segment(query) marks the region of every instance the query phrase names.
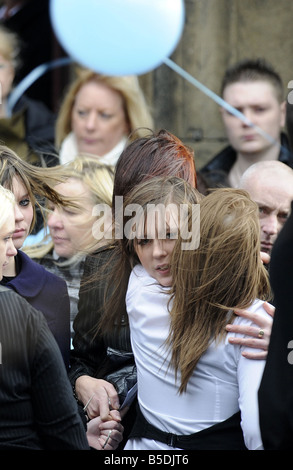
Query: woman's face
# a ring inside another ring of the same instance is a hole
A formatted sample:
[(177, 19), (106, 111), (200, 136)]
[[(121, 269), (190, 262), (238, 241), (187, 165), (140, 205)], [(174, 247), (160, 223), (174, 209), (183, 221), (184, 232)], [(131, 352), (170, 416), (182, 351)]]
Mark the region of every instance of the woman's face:
[[(166, 210), (166, 212), (160, 220), (164, 225), (163, 227), (160, 223), (160, 229), (156, 218), (156, 220), (148, 215), (145, 221), (143, 235), (139, 235), (135, 242), (135, 250), (140, 262), (150, 276), (154, 278), (159, 284), (165, 287), (171, 286), (172, 280), (170, 263), (173, 250), (175, 245), (178, 232), (178, 226), (177, 213), (173, 215), (172, 210)], [(164, 235), (158, 236), (159, 232)]]
[(12, 187), (11, 189), (15, 197), (15, 201), (16, 201), (14, 210), (15, 216), (15, 229), (12, 237), (14, 245), (17, 249), (21, 248), (26, 238), (29, 234), (30, 229), (33, 218), (34, 212), (33, 208), (28, 192), (26, 188), (19, 178), (14, 177)]
[(15, 223), (13, 217), (13, 210), (12, 213), (12, 217), (4, 223), (0, 229), (0, 281), (3, 276), (3, 270), (8, 264), (10, 258), (15, 256), (17, 253), (16, 249), (13, 243), (12, 238), (14, 231), (15, 227)]
[(101, 157), (113, 149), (121, 140), (125, 136), (129, 135), (129, 127), (127, 122), (123, 105), (123, 98), (118, 92), (101, 83), (92, 82), (88, 82), (81, 87), (76, 96), (72, 111), (71, 121), (72, 129), (75, 135), (79, 152), (93, 154)]
[(50, 212), (48, 216), (48, 225), (51, 237), (54, 244), (55, 251), (59, 257), (69, 258), (87, 248), (93, 245), (94, 241), (92, 230), (95, 219), (92, 215), (94, 204), (91, 193), (87, 186), (81, 181), (75, 178), (71, 178), (64, 183), (58, 184), (55, 188), (61, 195), (69, 198), (78, 204), (78, 208), (69, 208), (57, 206), (51, 203), (49, 206)]

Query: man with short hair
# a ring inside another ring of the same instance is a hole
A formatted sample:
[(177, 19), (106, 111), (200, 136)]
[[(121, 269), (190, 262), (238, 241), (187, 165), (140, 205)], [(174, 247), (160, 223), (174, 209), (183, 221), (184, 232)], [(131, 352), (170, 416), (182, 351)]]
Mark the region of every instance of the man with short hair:
[(208, 187), (228, 186), (237, 187), (244, 171), (251, 165), (259, 161), (278, 160), (293, 168), (293, 156), (290, 151), (287, 136), (282, 131), (286, 121), (286, 104), (282, 81), (276, 71), (265, 61), (261, 59), (255, 60), (246, 60), (238, 63), (227, 70), (222, 82), (221, 92), (224, 100), (244, 115), (249, 122), (261, 129), (263, 133), (258, 132), (257, 129), (221, 107), (222, 116), (228, 139), (230, 145), (224, 149), (202, 168), (200, 172)]

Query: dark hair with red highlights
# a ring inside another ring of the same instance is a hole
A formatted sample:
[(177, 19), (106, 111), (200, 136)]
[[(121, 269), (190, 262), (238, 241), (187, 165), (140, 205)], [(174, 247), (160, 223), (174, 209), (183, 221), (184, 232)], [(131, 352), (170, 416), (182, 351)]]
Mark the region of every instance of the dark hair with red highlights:
[[(156, 133), (151, 133), (147, 136), (138, 138), (130, 143), (121, 154), (117, 163), (115, 171), (112, 204), (113, 215), (115, 218), (115, 196), (121, 196), (125, 199), (138, 184), (156, 177), (176, 177), (186, 181), (191, 187), (196, 188), (197, 181), (193, 150), (184, 145), (179, 139), (166, 130), (162, 129)], [(104, 286), (104, 301), (101, 316), (98, 321), (96, 333), (111, 334), (114, 327), (120, 329), (122, 316), (124, 319), (125, 307), (125, 297), (132, 265), (129, 258), (123, 254), (121, 240), (111, 240), (107, 247), (109, 251), (108, 256), (109, 260), (99, 267), (88, 281), (83, 280), (83, 289), (86, 283), (89, 287), (94, 283)], [(122, 325), (127, 326), (127, 314)], [(101, 254), (97, 253), (98, 259)]]
[(196, 187), (197, 181), (194, 159), (194, 153), (192, 149), (184, 145), (181, 140), (166, 130), (162, 129), (157, 133), (153, 133), (148, 136), (142, 137), (135, 140), (127, 146), (121, 154), (116, 165), (114, 183), (112, 207), (115, 208), (115, 196), (125, 196), (139, 183), (151, 177), (158, 176), (164, 176), (169, 177), (173, 176), (181, 178), (188, 182), (191, 186)]

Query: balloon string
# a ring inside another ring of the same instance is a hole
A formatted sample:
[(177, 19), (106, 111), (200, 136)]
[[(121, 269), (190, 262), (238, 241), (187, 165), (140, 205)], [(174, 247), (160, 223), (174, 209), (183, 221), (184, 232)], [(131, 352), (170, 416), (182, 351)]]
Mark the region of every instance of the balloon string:
[[(225, 101), (215, 93), (200, 82), (179, 66), (170, 59), (166, 57), (163, 62), (170, 68), (180, 75), (189, 82), (225, 109), (230, 113), (237, 117), (247, 125), (253, 128), (266, 139), (273, 144), (280, 146), (279, 142), (274, 139), (260, 128), (251, 122), (245, 115)], [(11, 116), (13, 108), (19, 99), (24, 93), (37, 79), (50, 70), (58, 67), (70, 64), (74, 60), (69, 57), (63, 57), (38, 66), (34, 69), (13, 89), (8, 98), (8, 116)], [(287, 148), (282, 147), (285, 152), (287, 153)]]
[[(268, 134), (260, 128), (251, 122), (245, 115), (235, 108), (228, 103), (215, 93), (200, 82), (179, 66), (170, 59), (165, 57), (164, 62), (165, 64), (176, 72), (201, 91), (212, 99), (217, 103), (224, 108), (231, 114), (237, 117), (242, 121), (248, 126), (253, 128), (267, 140), (273, 144), (280, 146), (280, 143), (273, 138)], [(283, 149), (287, 152), (286, 148)]]
[(72, 62), (72, 59), (68, 57), (63, 57), (38, 66), (29, 73), (12, 91), (9, 96), (8, 101), (8, 116), (12, 116), (12, 111), (15, 105), (19, 99), (30, 86), (39, 78), (44, 74), (50, 70), (54, 68), (62, 66), (67, 65)]

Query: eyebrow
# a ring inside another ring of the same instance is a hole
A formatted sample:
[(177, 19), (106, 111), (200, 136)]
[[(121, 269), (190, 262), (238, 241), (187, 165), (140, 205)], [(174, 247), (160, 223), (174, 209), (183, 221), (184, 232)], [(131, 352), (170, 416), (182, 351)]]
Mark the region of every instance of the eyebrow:
[[(264, 209), (272, 211), (272, 210), (276, 210), (276, 208), (260, 202), (257, 202), (255, 199), (255, 201), (258, 206), (259, 207), (264, 208)], [(286, 213), (290, 212), (290, 207), (287, 208), (279, 209), (278, 208), (278, 212), (281, 213)]]
[(5, 232), (2, 236), (2, 238), (5, 238), (9, 236), (10, 237), (13, 235), (14, 231), (13, 229), (13, 231), (6, 233)]
[(27, 192), (24, 194), (19, 193), (21, 194), (19, 194), (18, 199), (29, 198), (30, 198), (30, 194)]

